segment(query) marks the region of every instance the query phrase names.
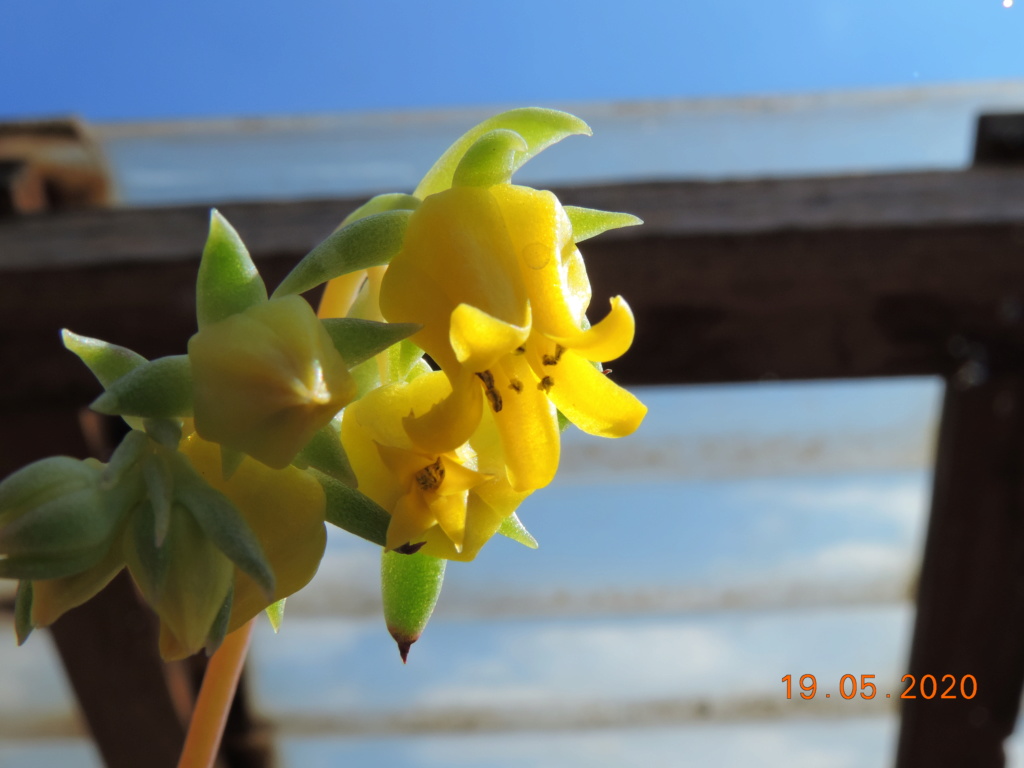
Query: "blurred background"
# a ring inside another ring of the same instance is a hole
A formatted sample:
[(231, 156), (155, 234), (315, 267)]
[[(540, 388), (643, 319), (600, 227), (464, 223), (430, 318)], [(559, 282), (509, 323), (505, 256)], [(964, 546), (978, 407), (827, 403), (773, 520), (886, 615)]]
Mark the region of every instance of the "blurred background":
[[(447, 145), (475, 122), (506, 107), (537, 105), (570, 110), (592, 124), (593, 138), (572, 137), (531, 162), (516, 180), (565, 190), (573, 202), (610, 199), (632, 212), (631, 197), (650, 204), (652, 230), (597, 251), (594, 308), (619, 289), (599, 266), (620, 244), (643, 278), (644, 243), (683, 232), (714, 239), (808, 230), (928, 224), (956, 205), (904, 213), (887, 206), (910, 181), (925, 194), (973, 165), (979, 114), (1024, 112), (1023, 10), (1008, 0), (785, 0), (480, 3), (206, 2), (0, 0), (0, 164), (4, 181), (0, 228), (0, 349), (14, 372), (0, 390), (11, 431), (3, 472), (58, 449), (52, 443), (79, 430), (74, 414), (96, 386), (48, 362), (62, 354), (53, 329), (65, 325), (124, 344), (156, 334), (154, 353), (179, 352), (188, 332), (160, 337), (165, 318), (189, 315), (187, 291), (158, 296), (147, 268), (181, 261), (181, 274), (194, 274), (210, 204), (220, 206), (269, 263), (327, 234), (360, 197), (410, 189)], [(758, 360), (734, 375), (714, 363), (716, 338), (694, 313), (642, 314), (638, 349), (612, 366), (651, 409), (638, 435), (612, 443), (567, 431), (559, 479), (519, 510), (540, 550), (493, 540), (474, 564), (452, 564), (435, 618), (403, 667), (380, 618), (375, 547), (337, 534), (314, 584), (290, 601), (281, 634), (258, 627), (247, 675), (248, 728), (259, 733), (258, 752), (281, 766), (606, 766), (641, 765), (885, 766), (894, 763), (900, 720), (896, 702), (909, 661), (945, 377), (969, 385), (977, 355), (951, 348), (949, 364), (858, 362), (832, 366), (851, 380), (807, 364)], [(48, 633), (16, 649), (11, 616), (0, 609), (0, 766), (103, 766)], [(889, 177), (901, 180), (845, 205), (826, 179)], [(870, 675), (890, 700), (846, 700), (836, 693), (845, 674)], [(998, 207), (975, 218), (1019, 223), (1020, 178), (1013, 177)], [(738, 292), (774, 311), (772, 288), (754, 274)], [(801, 702), (797, 682), (806, 673), (833, 696)], [(747, 193), (780, 200), (771, 208), (740, 206)], [(162, 238), (184, 224), (196, 231), (165, 249)], [(1007, 765), (1024, 765), (1024, 745), (1009, 741)], [(849, 340), (839, 333), (822, 343), (840, 359)], [(101, 276), (100, 309), (86, 303)], [(27, 327), (42, 341), (18, 340)], [(50, 433), (27, 436), (41, 422)]]

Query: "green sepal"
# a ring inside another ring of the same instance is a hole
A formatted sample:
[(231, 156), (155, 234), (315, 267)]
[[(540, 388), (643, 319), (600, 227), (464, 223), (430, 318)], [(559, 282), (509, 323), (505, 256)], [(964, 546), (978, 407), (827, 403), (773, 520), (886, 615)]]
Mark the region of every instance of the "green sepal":
[(640, 218), (628, 213), (611, 212), (574, 206), (563, 206), (572, 226), (574, 241), (578, 243), (613, 229), (640, 225), (644, 223)]
[(387, 374), (389, 382), (397, 382), (410, 380), (411, 375), (416, 367), (417, 363), (421, 361), (424, 353), (417, 345), (407, 339), (405, 339), (389, 348), (387, 358)]
[(154, 532), (156, 547), (161, 547), (165, 541), (170, 525), (171, 513), (175, 498), (175, 481), (166, 455), (162, 450), (147, 455), (141, 463), (141, 474), (145, 484), (147, 497), (152, 505), (154, 520)]
[(212, 487), (198, 474), (185, 457), (172, 453), (176, 501), (188, 509), (204, 533), (224, 555), (242, 571), (250, 576), (268, 595), (272, 595), (275, 587), (275, 578), (258, 539), (237, 508), (226, 496)]
[(78, 574), (89, 569), (102, 559), (106, 551), (104, 547), (100, 546), (72, 553), (14, 555), (0, 559), (0, 578), (27, 580), (42, 580), (62, 578)]
[(292, 464), (302, 469), (312, 467), (352, 488), (356, 488), (358, 482), (341, 442), (340, 433), (340, 415), (316, 433), (313, 438), (296, 457)]
[(382, 352), (420, 330), (423, 326), (413, 323), (387, 323), (355, 318), (329, 318), (321, 321), (346, 364), (350, 369)]
[(181, 421), (176, 419), (147, 419), (143, 421), (144, 430), (154, 441), (171, 450), (176, 450), (181, 440), (183, 427)]
[(221, 470), (223, 481), (229, 481), (246, 457), (245, 452), (222, 445), (220, 446), (221, 462)]
[(412, 214), (410, 210), (397, 210), (379, 213), (355, 221), (335, 231), (303, 258), (285, 278), (272, 295), (278, 297), (301, 293), (339, 276), (358, 270), (389, 263), (392, 257), (401, 250), (408, 221)]
[(509, 183), (512, 175), (518, 166), (516, 157), (529, 151), (526, 140), (519, 134), (514, 131), (506, 129), (496, 129), (483, 134), (469, 147), (454, 171), (452, 179), (452, 186), (471, 186), (482, 187)]
[(325, 520), (332, 524), (382, 547), (386, 545), (386, 535), (390, 519), (389, 513), (364, 494), (325, 474), (314, 469), (310, 471), (324, 488), (326, 500)]
[(418, 553), (410, 555), (384, 551), (381, 560), (381, 580), (384, 617), (388, 630), (397, 643), (403, 662), (406, 662), (410, 646), (419, 639), (429, 620), (441, 591), (447, 561)]
[(106, 391), (89, 406), (97, 412), (110, 415), (135, 416), (147, 418), (170, 418), (191, 416), (193, 405), (193, 386), (188, 355), (175, 355), (156, 359), (134, 369), (109, 385)]
[(267, 290), (244, 244), (236, 231), (216, 209), (212, 209), (208, 236), (203, 252), (197, 279), (196, 304), (198, 328), (217, 322), (258, 303), (267, 301)]
[(531, 549), (537, 549), (539, 545), (536, 539), (530, 534), (516, 514), (514, 512), (504, 519), (498, 529), (498, 533)]
[(558, 427), (560, 432), (564, 432), (572, 423), (560, 410), (556, 411), (557, 415)]
[(518, 133), (526, 142), (528, 150), (516, 156), (513, 172), (542, 150), (570, 135), (590, 135), (591, 131), (585, 122), (570, 114), (554, 110), (532, 107), (511, 110), (489, 118), (471, 129), (451, 145), (427, 173), (415, 190), (414, 195), (421, 199), (451, 187), (456, 169), (469, 148), (484, 134), (497, 129), (507, 129)]
[(106, 387), (132, 370), (147, 362), (146, 358), (126, 348), (97, 339), (77, 334), (67, 329), (62, 329), (61, 334), (64, 346), (78, 357), (89, 369), (101, 384)]
[(132, 430), (123, 437), (121, 442), (112, 454), (108, 463), (103, 468), (101, 476), (101, 489), (109, 490), (121, 484), (125, 476), (134, 469), (140, 460), (150, 449), (152, 442), (147, 433), (140, 430)]
[(232, 581), (229, 587), (223, 603), (212, 624), (210, 630), (205, 647), (206, 656), (211, 656), (221, 645), (227, 633), (232, 609), (234, 589)]
[[(148, 600), (152, 602), (158, 601), (162, 595), (171, 563), (171, 553), (165, 537), (163, 544), (157, 545), (156, 520), (152, 505), (147, 499), (137, 507), (127, 527), (125, 547), (127, 563), (135, 580)], [(183, 510), (173, 509), (173, 515), (186, 514)]]
[(14, 614), (16, 638), (18, 646), (23, 645), (33, 631), (32, 614), (33, 593), (32, 582), (28, 580), (20, 580), (18, 586), (15, 598)]
[(283, 598), (268, 606), (265, 610), (268, 619), (275, 634), (279, 632), (284, 616), (286, 598)]
[(341, 223), (339, 229), (353, 222), (378, 213), (397, 210), (415, 211), (421, 202), (419, 198), (403, 193), (385, 193), (372, 198), (346, 216)]

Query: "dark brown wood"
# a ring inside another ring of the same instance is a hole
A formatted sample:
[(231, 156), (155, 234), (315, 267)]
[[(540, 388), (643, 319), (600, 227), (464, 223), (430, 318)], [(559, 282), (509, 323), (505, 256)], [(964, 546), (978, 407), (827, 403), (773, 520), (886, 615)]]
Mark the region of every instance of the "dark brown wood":
[(1024, 420), (1024, 374), (997, 376), (976, 386), (949, 386), (945, 398), (933, 490), (933, 504), (920, 582), (914, 640), (907, 671), (918, 680), (927, 673), (942, 681), (942, 675), (975, 676), (978, 694), (969, 700), (960, 697), (950, 700), (904, 700), (897, 768), (960, 766), (999, 768), (1004, 765), (1003, 741), (1014, 730), (1024, 678)]
[(158, 632), (155, 617), (137, 598), (127, 573), (122, 572), (107, 588), (85, 605), (68, 612), (53, 625), (52, 630), (62, 661), (89, 727), (107, 768), (174, 768), (184, 740), (184, 728), (169, 691), (167, 675), (181, 676), (185, 671), (178, 665), (164, 665), (158, 654)]

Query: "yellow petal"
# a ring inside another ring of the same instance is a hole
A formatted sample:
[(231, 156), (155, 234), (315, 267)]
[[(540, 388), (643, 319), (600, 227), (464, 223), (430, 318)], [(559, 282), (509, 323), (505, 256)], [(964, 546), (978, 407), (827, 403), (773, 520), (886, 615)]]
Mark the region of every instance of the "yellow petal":
[(195, 389), (195, 427), (203, 438), (244, 452), (273, 468), (285, 468), (318, 430), (355, 396), (355, 383), (330, 338), (306, 302), (299, 297), (291, 296), (257, 305), (217, 323), (207, 325), (188, 342)]
[(443, 370), (450, 371), (459, 365), (449, 339), (449, 324), (452, 312), (461, 304), (468, 304), (506, 323), (516, 326), (525, 325), (527, 298), (518, 267), (518, 258), (512, 247), (503, 217), (488, 188), (458, 187), (428, 197), (410, 218), (402, 251), (394, 257), (383, 279), (380, 298), (382, 312), (389, 322), (417, 322), (425, 326), (411, 340), (426, 351)]
[(60, 579), (34, 581), (32, 585), (32, 624), (36, 627), (47, 627), (67, 611), (84, 603), (97, 594), (124, 568), (124, 557), (119, 546), (114, 545), (101, 561), (84, 572)]
[(481, 473), (466, 466), (456, 459), (450, 456), (442, 456), (440, 460), (444, 467), (444, 480), (437, 492), (443, 495), (449, 495), (466, 491), (490, 480), (492, 475)]
[(519, 347), (524, 344), (530, 333), (529, 306), (525, 326), (512, 325), (492, 316), (481, 310), (467, 304), (460, 304), (452, 313), (450, 323), (450, 341), (459, 363), (474, 373), (491, 368), (501, 357), (512, 353)]
[(545, 384), (534, 375), (525, 355), (506, 357), (495, 372), (495, 387), (501, 393), (500, 410), (492, 407), (495, 423), (500, 434), (508, 479), (515, 491), (528, 491), (546, 486), (553, 479), (558, 465), (560, 445), (556, 409), (545, 392)]
[[(478, 379), (468, 369), (457, 369), (456, 379), (451, 382), (452, 390), (446, 397), (433, 405), (430, 410), (420, 415), (415, 414), (404, 419), (405, 429), (413, 444), (428, 454), (439, 454), (449, 452), (466, 442), (473, 433), (480, 421), (483, 393)], [(414, 384), (424, 377), (420, 377), (411, 383)]]
[(608, 361), (616, 359), (626, 353), (631, 345), (635, 334), (635, 321), (629, 306), (620, 295), (610, 299), (611, 309), (608, 315), (595, 325), (570, 337), (551, 337), (555, 342), (574, 351), (590, 361)]
[(605, 437), (621, 437), (632, 433), (638, 428), (648, 410), (634, 395), (616, 384), (580, 355), (568, 351), (562, 355), (557, 367), (557, 373), (551, 375), (552, 386), (548, 389), (548, 397), (571, 422), (587, 433)]
[(337, 318), (346, 317), (361, 288), (367, 277), (367, 270), (360, 270), (330, 280), (326, 285), (317, 313), (320, 318)]
[(420, 492), (414, 491), (399, 498), (391, 512), (391, 521), (388, 528), (386, 540), (386, 548), (391, 550), (409, 543), (414, 544), (424, 541), (424, 533), (436, 525), (437, 521)]
[(465, 513), (465, 532), (463, 538), (461, 551), (457, 550), (451, 539), (438, 527), (431, 528), (425, 534), (426, 543), (420, 551), (430, 556), (467, 562), (473, 560), (482, 548), (495, 534), (507, 515), (492, 508), (473, 492), (469, 492)]
[(462, 552), (466, 526), (466, 516), (467, 492), (462, 491), (447, 495), (434, 495), (427, 500), (430, 509), (440, 528), (451, 541), (457, 553)]

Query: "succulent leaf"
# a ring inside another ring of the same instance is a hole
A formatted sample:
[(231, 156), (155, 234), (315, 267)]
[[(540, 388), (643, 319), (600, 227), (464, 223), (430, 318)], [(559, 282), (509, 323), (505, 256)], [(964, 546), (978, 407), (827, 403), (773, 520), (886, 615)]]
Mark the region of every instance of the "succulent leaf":
[(340, 224), (339, 229), (353, 222), (367, 217), (374, 214), (398, 210), (415, 210), (421, 202), (416, 196), (400, 193), (385, 193), (374, 197), (347, 215)]
[(409, 649), (420, 637), (434, 609), (441, 590), (447, 561), (419, 553), (410, 555), (386, 551), (382, 553), (381, 579), (384, 616), (387, 627), (398, 646), (404, 664), (407, 660)]
[(640, 218), (628, 213), (609, 212), (600, 210), (566, 205), (564, 209), (572, 225), (574, 242), (578, 243), (596, 236), (606, 231), (613, 229), (644, 224)]
[(387, 530), (391, 519), (389, 513), (379, 505), (360, 492), (321, 472), (310, 470), (323, 487), (326, 495), (326, 521), (334, 525), (380, 546), (385, 546)]
[(204, 248), (198, 274), (196, 302), (198, 327), (219, 321), (248, 307), (267, 300), (267, 290), (244, 244), (236, 231), (217, 210), (212, 209), (208, 238)]
[(412, 213), (408, 210), (395, 210), (375, 214), (352, 222), (331, 234), (300, 261), (286, 277), (274, 292), (273, 297), (279, 297), (301, 293), (329, 280), (354, 271), (385, 264), (401, 249), (407, 223)]
[(539, 545), (537, 541), (527, 530), (515, 512), (506, 517), (498, 529), (498, 533), (531, 549), (536, 549)]
[(508, 129), (496, 129), (483, 134), (470, 146), (454, 171), (452, 182), (452, 186), (489, 186), (501, 183), (508, 183), (517, 166), (517, 157), (530, 151), (526, 141), (520, 134)]
[(312, 467), (352, 488), (356, 488), (358, 483), (341, 442), (340, 433), (340, 420), (336, 417), (332, 422), (320, 430), (298, 455), (293, 463), (300, 468)]
[(451, 187), (456, 169), (469, 148), (484, 134), (497, 129), (508, 129), (522, 135), (529, 149), (516, 157), (513, 172), (542, 150), (570, 135), (590, 135), (591, 131), (585, 122), (570, 114), (554, 110), (532, 107), (511, 110), (489, 118), (476, 126), (459, 138), (441, 157), (427, 173), (415, 190), (414, 195), (421, 199)]
[(350, 369), (382, 352), (420, 330), (423, 326), (413, 323), (386, 323), (354, 318), (331, 318), (321, 320), (346, 365)]
[(156, 359), (139, 366), (111, 383), (105, 392), (90, 405), (93, 410), (109, 415), (136, 416), (147, 418), (171, 418), (192, 416), (193, 387), (190, 363), (187, 355), (175, 355)]

